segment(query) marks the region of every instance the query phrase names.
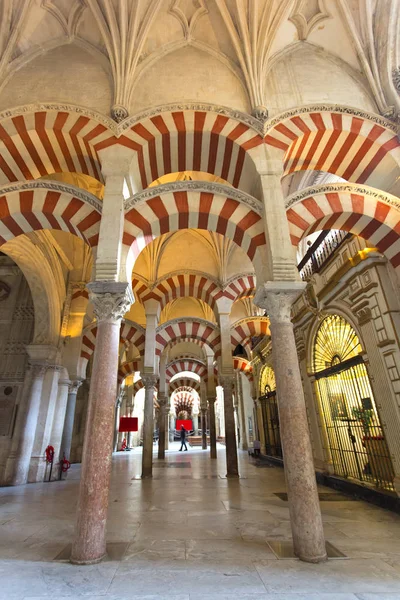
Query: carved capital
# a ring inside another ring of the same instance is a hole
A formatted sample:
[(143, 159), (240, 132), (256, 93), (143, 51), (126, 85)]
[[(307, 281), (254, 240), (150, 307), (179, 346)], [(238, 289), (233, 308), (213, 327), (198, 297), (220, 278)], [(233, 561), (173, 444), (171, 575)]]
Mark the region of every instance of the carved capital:
[(121, 105), (114, 105), (111, 109), (111, 116), (113, 120), (117, 123), (119, 123), (128, 118), (129, 114), (128, 110), (123, 106)]
[(28, 369), (31, 375), (32, 379), (41, 378), (43, 378), (48, 368), (48, 364), (34, 361), (29, 361), (28, 365)]
[(304, 282), (268, 282), (257, 290), (254, 301), (254, 303), (267, 311), (271, 324), (282, 323), (291, 323), (291, 308), (294, 302), (303, 291), (307, 284)]
[(142, 376), (142, 380), (146, 391), (152, 388), (156, 389), (158, 378), (155, 374), (143, 374)]
[(358, 321), (358, 324), (361, 326), (369, 322), (372, 318), (372, 314), (371, 310), (369, 306), (365, 306), (355, 311), (356, 316)]
[(82, 384), (84, 382), (81, 380), (77, 380), (73, 381), (70, 381), (69, 384), (69, 393), (72, 394), (77, 394), (78, 390)]
[(220, 375), (219, 378), (219, 382), (221, 386), (225, 389), (225, 387), (229, 387), (233, 388), (234, 382), (234, 376), (232, 375)]
[(59, 379), (58, 384), (58, 386), (65, 386), (69, 388), (71, 381), (68, 379)]
[(115, 322), (122, 319), (134, 301), (133, 294), (130, 285), (125, 282), (92, 282), (87, 285), (89, 292), (89, 296), (94, 308), (94, 312), (98, 322), (105, 321)]

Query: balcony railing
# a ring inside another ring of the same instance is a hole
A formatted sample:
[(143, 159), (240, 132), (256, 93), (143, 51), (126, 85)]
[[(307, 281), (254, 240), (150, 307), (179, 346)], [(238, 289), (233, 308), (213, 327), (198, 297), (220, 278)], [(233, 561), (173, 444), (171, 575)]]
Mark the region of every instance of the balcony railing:
[(341, 245), (345, 240), (350, 238), (352, 234), (342, 230), (329, 230), (325, 231), (322, 231), (313, 244), (310, 246), (305, 255), (298, 265), (298, 269), (302, 280), (308, 281), (314, 273), (318, 273), (327, 262), (329, 261), (333, 254)]

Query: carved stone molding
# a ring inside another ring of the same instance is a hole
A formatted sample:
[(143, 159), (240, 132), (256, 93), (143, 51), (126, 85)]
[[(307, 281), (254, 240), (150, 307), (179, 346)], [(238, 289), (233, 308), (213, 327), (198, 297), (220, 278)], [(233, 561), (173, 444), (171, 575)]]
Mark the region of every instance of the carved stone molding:
[(204, 4), (204, 0), (192, 0), (192, 12), (191, 14), (187, 12), (187, 7), (181, 5), (184, 4), (181, 0), (173, 0), (168, 12), (180, 21), (185, 39), (190, 40), (197, 22), (200, 18), (208, 13), (208, 11)]
[(372, 314), (371, 310), (368, 305), (363, 307), (357, 310), (355, 310), (355, 312), (357, 319), (359, 325), (361, 326), (367, 323), (372, 320)]
[(171, 193), (181, 191), (187, 191), (212, 193), (218, 195), (230, 198), (248, 206), (257, 214), (262, 215), (262, 203), (257, 199), (232, 187), (223, 184), (200, 181), (182, 181), (163, 184), (146, 189), (125, 200), (124, 205), (125, 212), (142, 203), (148, 200), (166, 193)]
[(272, 326), (278, 323), (291, 323), (291, 309), (294, 302), (304, 290), (307, 284), (304, 282), (269, 282), (258, 288), (255, 296), (254, 303), (259, 306), (266, 309)]
[(37, 189), (50, 190), (69, 194), (76, 198), (77, 198), (92, 206), (100, 213), (102, 212), (102, 202), (95, 196), (89, 192), (75, 186), (51, 180), (42, 179), (40, 180), (10, 183), (0, 187), (0, 195), (2, 196), (14, 192), (18, 192), (26, 190), (32, 190)]
[(114, 105), (111, 109), (111, 116), (113, 120), (117, 123), (119, 123), (128, 118), (129, 114), (128, 110), (123, 106), (119, 105)]
[(400, 209), (400, 203), (397, 197), (372, 187), (361, 185), (345, 183), (335, 183), (333, 184), (323, 184), (321, 185), (308, 187), (287, 197), (285, 201), (285, 205), (286, 209), (309, 197), (324, 193), (342, 193), (347, 192), (353, 194), (361, 194), (377, 200), (382, 201), (395, 207)]
[(267, 121), (266, 126), (266, 130), (269, 131), (277, 125), (288, 119), (305, 114), (324, 112), (335, 112), (341, 114), (347, 114), (371, 121), (395, 132), (396, 134), (396, 125), (392, 122), (379, 115), (351, 107), (335, 104), (316, 104), (296, 108), (286, 111)]
[(68, 387), (68, 390), (70, 390), (70, 386), (71, 382), (69, 379), (59, 379), (58, 384), (58, 386), (64, 386)]
[(269, 114), (268, 108), (264, 106), (260, 105), (258, 106), (257, 106), (253, 109), (252, 114), (262, 125), (264, 128), (264, 124), (267, 122)]
[(93, 305), (95, 315), (98, 322), (107, 321), (115, 322), (123, 318), (133, 302), (133, 297), (131, 288), (129, 284), (124, 282), (93, 282), (86, 284), (89, 291), (89, 298)]
[(397, 67), (392, 70), (392, 78), (394, 86), (399, 94), (400, 92), (400, 66)]
[(45, 363), (33, 361), (29, 361), (28, 364), (28, 369), (31, 375), (32, 379), (40, 378), (44, 377), (45, 374), (49, 366)]
[(314, 0), (313, 4), (305, 0), (296, 0), (295, 5), (289, 17), (289, 21), (293, 22), (297, 30), (298, 34), (299, 40), (306, 40), (309, 35), (318, 23), (331, 17), (326, 8), (324, 0)]

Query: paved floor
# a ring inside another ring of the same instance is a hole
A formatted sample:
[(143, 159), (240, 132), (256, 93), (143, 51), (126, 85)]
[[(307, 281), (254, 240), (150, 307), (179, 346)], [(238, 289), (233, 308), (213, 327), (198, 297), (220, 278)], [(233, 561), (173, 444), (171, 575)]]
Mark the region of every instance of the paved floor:
[[(58, 599), (68, 597), (72, 600), (84, 596), (89, 600), (162, 600), (229, 600), (400, 600), (400, 516), (358, 501), (335, 499), (335, 493), (321, 503), (327, 539), (349, 557), (318, 565), (309, 565), (293, 559), (278, 560), (265, 540), (290, 540), (290, 527), (287, 503), (274, 494), (285, 491), (283, 471), (279, 468), (255, 467), (244, 452), (240, 456), (241, 480), (229, 481), (225, 479), (224, 448), (218, 450), (218, 461), (211, 462), (206, 452), (196, 448), (181, 454), (175, 444), (163, 464), (155, 458), (153, 481), (140, 481), (140, 452), (120, 453), (114, 457), (108, 528), (111, 559), (99, 565), (79, 567), (55, 559), (72, 541), (79, 474), (79, 466), (73, 466), (66, 481), (0, 489), (0, 598)], [(331, 489), (320, 488), (321, 493), (333, 494)]]

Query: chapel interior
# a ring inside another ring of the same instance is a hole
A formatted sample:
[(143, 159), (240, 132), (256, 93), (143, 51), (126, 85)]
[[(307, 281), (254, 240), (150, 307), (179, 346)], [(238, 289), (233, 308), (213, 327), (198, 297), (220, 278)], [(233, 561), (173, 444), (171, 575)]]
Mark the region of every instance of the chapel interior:
[(400, 0), (0, 0), (0, 597), (39, 600), (46, 598), (217, 600), (367, 600), (400, 598), (400, 143)]

